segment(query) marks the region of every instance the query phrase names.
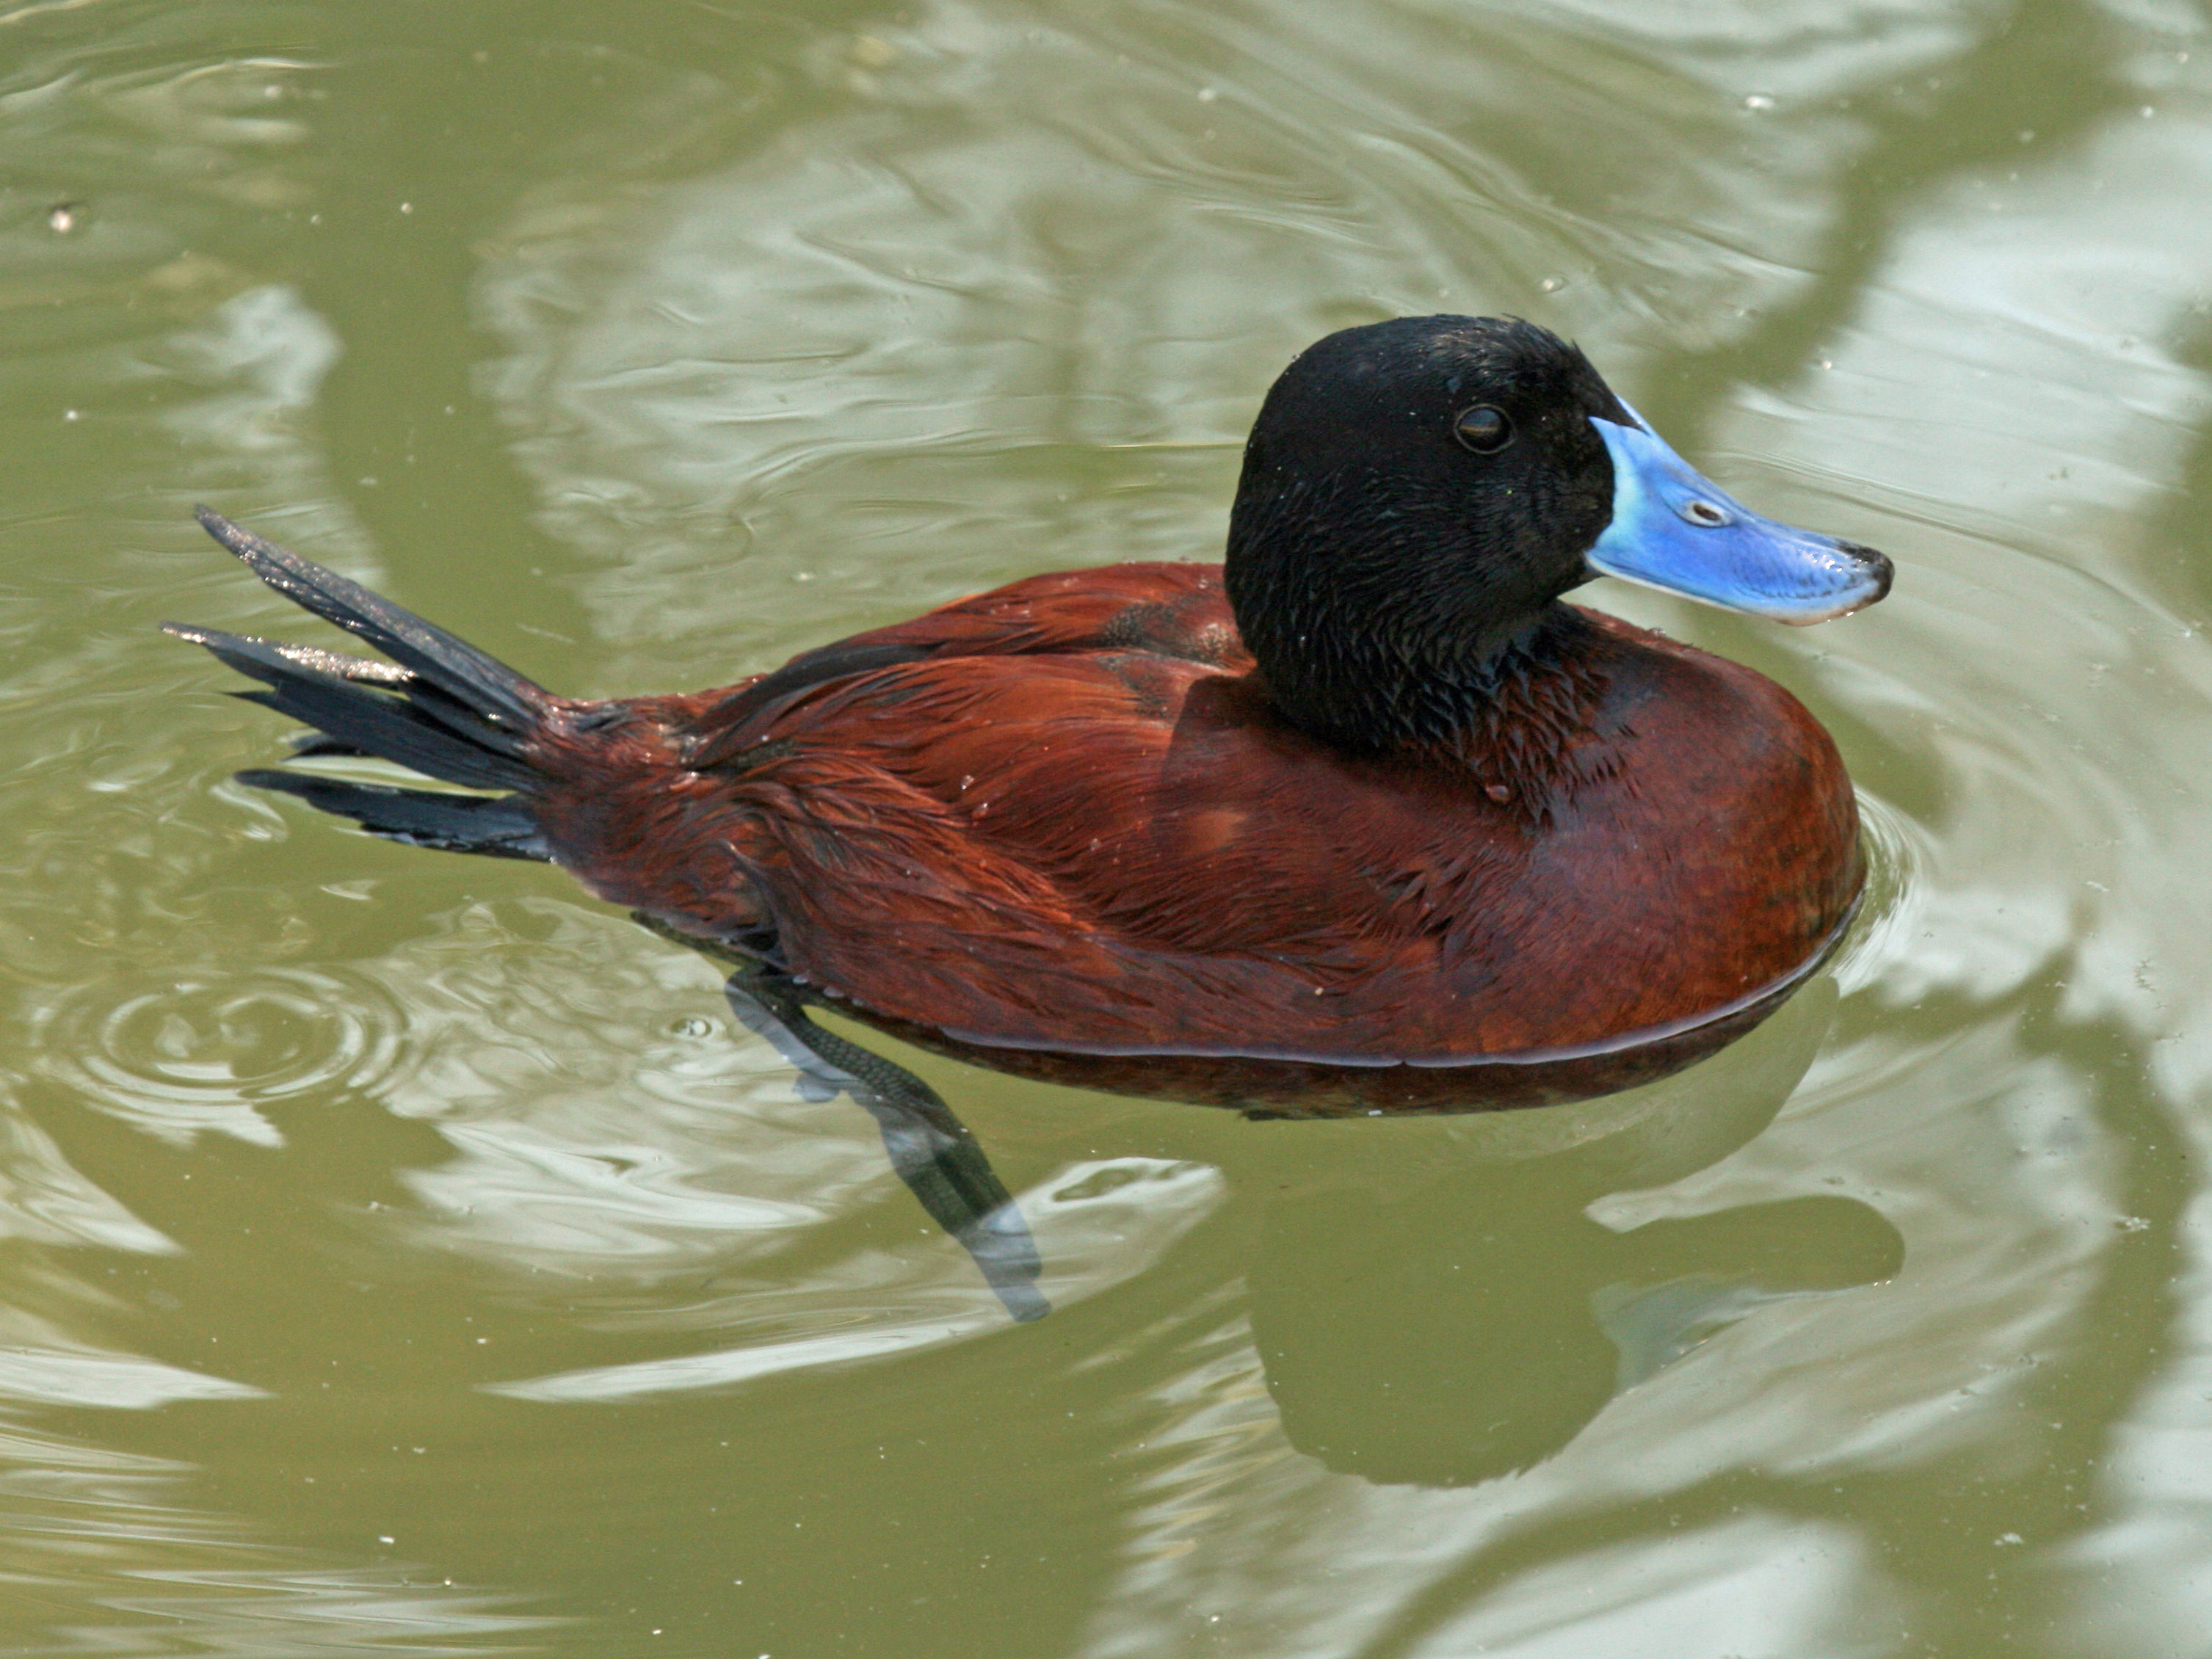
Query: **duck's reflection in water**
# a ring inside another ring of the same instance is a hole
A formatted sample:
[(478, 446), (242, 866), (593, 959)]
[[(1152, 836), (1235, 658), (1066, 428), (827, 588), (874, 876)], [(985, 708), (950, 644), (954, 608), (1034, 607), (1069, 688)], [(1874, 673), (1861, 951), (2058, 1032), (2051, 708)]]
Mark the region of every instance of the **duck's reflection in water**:
[[(1611, 1399), (1766, 1301), (1858, 1286), (1895, 1275), (1903, 1260), (1902, 1237), (1873, 1207), (1844, 1196), (1802, 1196), (1612, 1230), (1589, 1213), (1607, 1194), (1663, 1187), (1719, 1161), (1766, 1127), (1810, 1065), (1836, 1000), (1832, 981), (1820, 978), (1711, 1070), (1604, 1098), (1526, 1111), (1498, 1109), (1637, 1080), (1686, 1065), (1701, 1053), (1676, 1037), (1657, 1054), (1608, 1054), (1582, 1067), (1462, 1079), (1459, 1095), (1431, 1073), (1394, 1101), (1387, 1076), (1316, 1066), (1267, 1067), (994, 1054), (927, 1039), (925, 1046), (1058, 1083), (1244, 1105), (1255, 1117), (1458, 1113), (1442, 1161), (1432, 1134), (1413, 1164), (1403, 1137), (1370, 1122), (1251, 1128), (1267, 1167), (1259, 1249), (1250, 1272), (1250, 1319), (1269, 1388), (1291, 1443), (1332, 1469), (1386, 1483), (1465, 1485), (1527, 1468), (1563, 1448)], [(896, 1170), (933, 1216), (960, 1241), (1017, 1320), (1044, 1315), (1036, 1247), (981, 1147), (934, 1092), (909, 1072), (812, 1022), (786, 991), (733, 981), (732, 1006), (823, 1086), (848, 1091), (876, 1116)], [(1700, 1034), (1707, 1053), (1744, 1028)]]
[[(1870, 1206), (1844, 1197), (1804, 1197), (1653, 1222), (1619, 1235), (1586, 1217), (1567, 1183), (1508, 1167), (1460, 1170), (1429, 1186), (1417, 1204), (1379, 1189), (1337, 1188), (1273, 1203), (1252, 1283), (1251, 1317), (1269, 1389), (1291, 1443), (1333, 1469), (1383, 1483), (1463, 1486), (1524, 1468), (1563, 1449), (1612, 1397), (1771, 1297), (1850, 1287), (1893, 1275), (1902, 1259), (1900, 1236)], [(1464, 1218), (1461, 1231), (1438, 1237), (1428, 1224), (1446, 1206)]]

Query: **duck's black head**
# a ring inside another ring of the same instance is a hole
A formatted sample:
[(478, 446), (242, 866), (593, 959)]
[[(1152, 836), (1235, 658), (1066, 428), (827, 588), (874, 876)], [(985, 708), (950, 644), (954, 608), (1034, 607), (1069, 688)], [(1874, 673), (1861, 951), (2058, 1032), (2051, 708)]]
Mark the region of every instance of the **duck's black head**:
[(1877, 552), (1759, 519), (1692, 471), (1613, 393), (1577, 348), (1520, 319), (1437, 316), (1395, 319), (1331, 334), (1295, 359), (1268, 392), (1248, 444), (1227, 545), (1227, 589), (1240, 628), (1278, 707), (1297, 726), (1361, 749), (1454, 741), (1487, 699), (1503, 663), (1544, 647), (1566, 621), (1560, 595), (1607, 573), (1784, 621), (1813, 622), (1869, 604), (1888, 589), (1889, 562)]

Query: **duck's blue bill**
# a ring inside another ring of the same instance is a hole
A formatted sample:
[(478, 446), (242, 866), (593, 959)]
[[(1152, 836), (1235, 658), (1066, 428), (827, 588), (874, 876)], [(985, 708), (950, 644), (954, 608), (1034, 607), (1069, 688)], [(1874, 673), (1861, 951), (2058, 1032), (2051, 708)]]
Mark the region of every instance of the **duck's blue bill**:
[(1726, 608), (1792, 624), (1808, 625), (1850, 613), (1884, 597), (1893, 574), (1889, 559), (1871, 549), (1755, 515), (1696, 471), (1631, 410), (1633, 427), (1590, 417), (1613, 460), (1614, 484), (1612, 522), (1585, 556), (1593, 574), (1613, 576)]

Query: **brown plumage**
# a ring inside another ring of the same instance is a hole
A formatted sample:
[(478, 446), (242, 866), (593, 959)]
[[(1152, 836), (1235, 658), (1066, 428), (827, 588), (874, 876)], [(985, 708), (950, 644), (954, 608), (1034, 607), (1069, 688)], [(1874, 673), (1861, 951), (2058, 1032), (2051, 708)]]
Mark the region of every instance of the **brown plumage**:
[(809, 984), (866, 1010), (978, 1044), (1095, 1053), (1175, 1052), (1435, 1063), (1589, 1044), (1718, 1012), (1802, 967), (1847, 913), (1859, 885), (1852, 793), (1832, 744), (1794, 697), (1749, 671), (1595, 613), (1580, 612), (1572, 663), (1532, 665), (1499, 722), (1533, 737), (1522, 750), (1489, 747), (1479, 769), (1431, 755), (1351, 755), (1288, 726), (1274, 712), (1236, 635), (1217, 567), (1160, 563), (1037, 577), (845, 642), (842, 647), (927, 647), (928, 656), (839, 676), (763, 701), (738, 690), (583, 707), (550, 720), (531, 757), (547, 778), (532, 803), (553, 856), (606, 899), (647, 912), (672, 931), (738, 945), (772, 938), (777, 959)]

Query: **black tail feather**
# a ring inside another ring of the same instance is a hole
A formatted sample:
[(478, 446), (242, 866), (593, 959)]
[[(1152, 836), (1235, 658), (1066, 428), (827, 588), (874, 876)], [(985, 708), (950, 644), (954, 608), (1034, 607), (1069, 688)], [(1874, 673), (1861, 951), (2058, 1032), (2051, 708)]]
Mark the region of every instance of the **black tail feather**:
[(203, 507), (198, 513), (203, 526), (270, 587), (388, 653), (392, 663), (197, 627), (166, 623), (169, 633), (206, 647), (224, 663), (270, 689), (238, 695), (314, 727), (294, 745), (298, 756), (374, 756), (449, 784), (518, 793), (486, 798), (388, 787), (267, 770), (239, 774), (241, 782), (295, 795), (320, 810), (355, 819), (373, 833), (422, 845), (507, 856), (548, 858), (528, 798), (545, 779), (532, 763), (532, 743), (558, 702), (550, 694), (491, 657), (342, 576), (255, 536)]
[(216, 540), (248, 566), (264, 583), (316, 614), (359, 636), (459, 702), (499, 723), (528, 732), (538, 725), (553, 698), (550, 693), (496, 659), (353, 581), (249, 532), (204, 506), (195, 509), (199, 521)]
[(356, 693), (334, 695), (310, 683), (295, 682), (268, 691), (236, 693), (241, 700), (258, 704), (319, 728), (345, 751), (386, 759), (434, 779), (470, 788), (516, 790), (529, 788), (536, 781), (527, 766), (473, 749), (417, 715), (405, 705)]
[(202, 644), (237, 670), (276, 686), (302, 678), (301, 671), (354, 684), (374, 685), (405, 694), (406, 703), (472, 744), (520, 760), (526, 756), (526, 735), (492, 724), (487, 714), (458, 702), (419, 676), (393, 664), (358, 658), (316, 647), (175, 623), (164, 623), (164, 630), (179, 638)]
[[(325, 653), (308, 653), (258, 638), (168, 623), (167, 632), (204, 646), (227, 665), (270, 686), (269, 691), (237, 694), (314, 727), (348, 751), (380, 757), (447, 782), (478, 788), (528, 789), (538, 779), (527, 763), (511, 757), (521, 746), (510, 736), (475, 720), (453, 720), (442, 697), (422, 698), (405, 671), (392, 670), (398, 679), (344, 672), (344, 665), (369, 670), (386, 666)], [(377, 688), (393, 684), (404, 696)]]
[(310, 731), (293, 734), (289, 740), (294, 759), (333, 757), (362, 757), (366, 752), (352, 744), (342, 742), (322, 732)]
[(353, 819), (371, 833), (410, 844), (495, 856), (550, 860), (535, 819), (525, 804), (507, 797), (472, 796), (439, 792), (403, 789), (263, 769), (240, 772), (236, 780), (251, 787), (295, 795), (324, 812)]

